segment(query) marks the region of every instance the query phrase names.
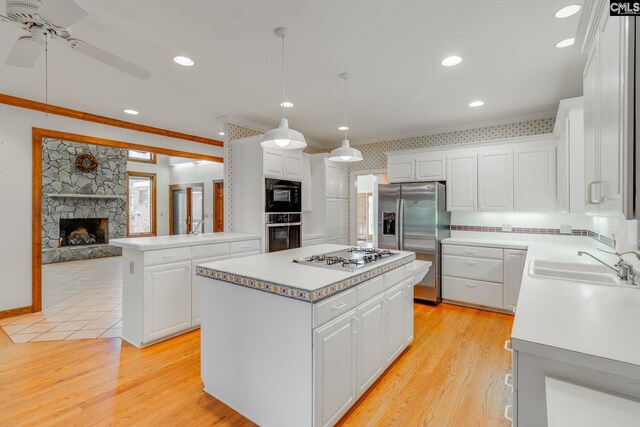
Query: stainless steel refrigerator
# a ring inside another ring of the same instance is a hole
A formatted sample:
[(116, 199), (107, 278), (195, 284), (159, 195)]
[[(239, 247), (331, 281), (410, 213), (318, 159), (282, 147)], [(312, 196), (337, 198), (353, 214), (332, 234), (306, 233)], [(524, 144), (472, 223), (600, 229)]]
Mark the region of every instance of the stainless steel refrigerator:
[(438, 304), (441, 300), (441, 240), (450, 236), (450, 214), (446, 211), (445, 196), (445, 185), (437, 182), (423, 182), (424, 183), (388, 184), (378, 186), (378, 247), (383, 248), (410, 251), (416, 253), (416, 259), (421, 260), (432, 261), (432, 265), (429, 271), (422, 281), (415, 286), (413, 295), (416, 299)]

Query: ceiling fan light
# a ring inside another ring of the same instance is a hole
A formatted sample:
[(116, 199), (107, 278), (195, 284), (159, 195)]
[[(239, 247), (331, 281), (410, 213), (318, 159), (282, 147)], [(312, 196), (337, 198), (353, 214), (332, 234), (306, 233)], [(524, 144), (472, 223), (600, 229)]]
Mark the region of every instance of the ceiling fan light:
[(305, 138), (300, 132), (289, 128), (287, 119), (282, 118), (280, 121), (279, 127), (266, 132), (263, 136), (261, 146), (266, 148), (289, 149), (304, 149), (307, 145)]
[(344, 139), (340, 148), (332, 150), (329, 156), (329, 160), (336, 162), (354, 162), (363, 160), (360, 150), (351, 147), (348, 140)]

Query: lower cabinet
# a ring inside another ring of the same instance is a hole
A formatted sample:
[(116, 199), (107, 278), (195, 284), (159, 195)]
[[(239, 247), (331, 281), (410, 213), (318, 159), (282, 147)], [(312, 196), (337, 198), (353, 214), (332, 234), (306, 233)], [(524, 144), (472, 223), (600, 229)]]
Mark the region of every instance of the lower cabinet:
[(383, 331), (385, 327), (384, 302), (385, 304), (384, 293), (362, 305), (357, 310), (357, 317), (359, 324), (358, 362), (359, 361), (357, 372), (358, 395), (362, 395), (383, 372), (386, 364), (385, 355), (385, 339)]
[(525, 265), (526, 254), (525, 250), (504, 249), (504, 309), (512, 310), (516, 307), (519, 295), (520, 287)]
[(384, 313), (386, 317), (385, 322), (386, 329), (385, 334), (386, 338), (385, 353), (385, 359), (387, 364), (391, 363), (402, 351), (405, 346), (405, 342), (403, 332), (403, 309), (404, 303), (403, 288), (404, 284), (400, 283), (391, 289), (385, 292), (385, 303), (386, 307)]
[(404, 302), (403, 311), (403, 328), (404, 340), (406, 345), (410, 344), (413, 340), (414, 336), (414, 314), (413, 310), (414, 298), (414, 289), (413, 276), (404, 282), (403, 291)]
[(143, 338), (145, 342), (152, 341), (181, 331), (190, 327), (192, 322), (191, 313), (192, 302), (191, 297), (191, 261), (186, 261), (177, 263), (147, 267), (144, 272), (143, 303), (143, 315), (144, 319)]

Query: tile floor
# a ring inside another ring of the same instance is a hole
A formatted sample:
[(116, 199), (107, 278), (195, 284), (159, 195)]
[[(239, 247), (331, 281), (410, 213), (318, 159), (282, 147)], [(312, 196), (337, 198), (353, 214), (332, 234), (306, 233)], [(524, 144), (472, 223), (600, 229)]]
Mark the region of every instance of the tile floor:
[(107, 258), (43, 265), (43, 311), (15, 317), (0, 319), (0, 326), (10, 337), (14, 343), (81, 339), (121, 337), (122, 326), (122, 257)]

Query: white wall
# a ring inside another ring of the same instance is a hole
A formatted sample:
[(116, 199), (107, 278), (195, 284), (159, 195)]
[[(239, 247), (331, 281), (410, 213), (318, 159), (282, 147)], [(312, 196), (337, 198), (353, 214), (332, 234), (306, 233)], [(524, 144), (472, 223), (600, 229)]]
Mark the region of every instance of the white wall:
[(213, 232), (214, 219), (213, 202), (213, 181), (219, 180), (223, 180), (223, 164), (211, 162), (194, 162), (196, 163), (181, 164), (170, 167), (170, 184), (181, 184), (204, 183), (204, 210), (205, 218), (204, 223), (205, 225), (204, 232)]
[(3, 202), (0, 211), (0, 222), (2, 229), (0, 244), (0, 310), (31, 305), (31, 201), (32, 179), (31, 171), (32, 155), (32, 128), (35, 127), (117, 140), (140, 144), (222, 157), (222, 148), (214, 146), (143, 133), (66, 118), (8, 106), (0, 104), (0, 190)]
[(156, 155), (156, 164), (130, 161), (127, 162), (127, 171), (132, 171), (150, 173), (156, 174), (156, 187), (157, 191), (156, 212), (157, 235), (161, 236), (169, 234), (169, 216), (168, 212), (169, 204), (169, 197), (170, 173), (171, 169), (169, 165), (169, 156), (161, 155)]

